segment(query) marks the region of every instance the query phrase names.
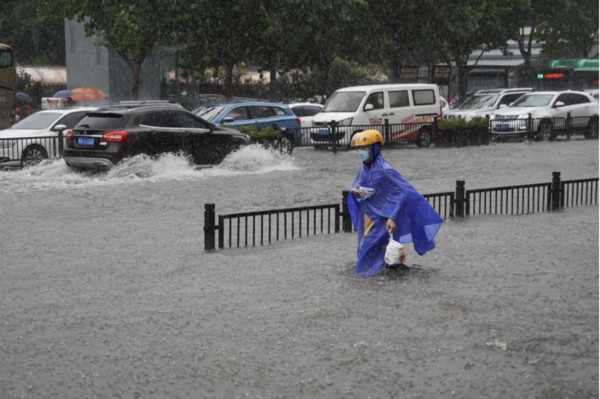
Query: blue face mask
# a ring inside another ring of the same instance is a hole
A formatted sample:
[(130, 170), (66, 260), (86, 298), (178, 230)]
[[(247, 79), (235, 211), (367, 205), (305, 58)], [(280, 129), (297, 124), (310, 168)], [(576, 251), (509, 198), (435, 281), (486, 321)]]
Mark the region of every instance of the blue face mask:
[(369, 151), (363, 150), (358, 150), (358, 155), (361, 160), (361, 161), (365, 162), (369, 160), (370, 155)]

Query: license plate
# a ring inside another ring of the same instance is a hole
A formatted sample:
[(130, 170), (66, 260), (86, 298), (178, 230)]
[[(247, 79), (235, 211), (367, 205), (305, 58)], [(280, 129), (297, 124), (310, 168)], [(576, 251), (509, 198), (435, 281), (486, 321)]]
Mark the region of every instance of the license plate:
[(328, 129), (319, 129), (318, 132), (318, 134), (322, 135), (326, 135), (330, 134), (330, 130)]
[(509, 129), (509, 125), (507, 123), (504, 123), (500, 124), (496, 124), (495, 127), (496, 130), (507, 130)]
[(82, 146), (93, 146), (95, 141), (94, 138), (83, 137), (79, 137), (77, 140), (77, 145)]

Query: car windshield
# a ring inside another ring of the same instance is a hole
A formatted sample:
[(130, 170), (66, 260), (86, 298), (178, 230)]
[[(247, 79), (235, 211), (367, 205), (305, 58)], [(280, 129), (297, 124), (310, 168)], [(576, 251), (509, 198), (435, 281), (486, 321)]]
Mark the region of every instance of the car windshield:
[(193, 111), (195, 112), (194, 113), (199, 116), (205, 120), (210, 122), (217, 118), (225, 109), (225, 107), (223, 106), (202, 106)]
[(357, 110), (360, 104), (366, 93), (365, 91), (352, 91), (350, 92), (346, 91), (344, 92), (337, 92), (332, 95), (327, 101), (323, 108), (322, 112), (353, 112)]
[(63, 115), (62, 113), (54, 112), (39, 112), (31, 115), (20, 121), (12, 126), (11, 129), (46, 129), (50, 128), (53, 123)]
[(520, 98), (510, 105), (510, 107), (540, 107), (549, 105), (554, 97), (554, 94), (536, 94), (534, 95), (525, 95)]
[(463, 110), (470, 109), (474, 109), (487, 108), (492, 107), (498, 98), (498, 94), (491, 95), (488, 94), (484, 95), (473, 95), (468, 98), (457, 108)]

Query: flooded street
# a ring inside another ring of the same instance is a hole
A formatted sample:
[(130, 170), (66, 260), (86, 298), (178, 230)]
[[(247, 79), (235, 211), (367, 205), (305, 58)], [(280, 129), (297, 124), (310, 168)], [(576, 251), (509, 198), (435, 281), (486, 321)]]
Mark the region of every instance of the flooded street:
[[(302, 147), (285, 156), (253, 146), (231, 155), (218, 167), (196, 170), (181, 156), (168, 155), (156, 160), (137, 157), (105, 174), (72, 173), (61, 160), (22, 171), (0, 171), (0, 293), (0, 398), (593, 398), (598, 396), (598, 206), (575, 207), (562, 212), (515, 216), (483, 216), (445, 221), (436, 239), (437, 248), (421, 258), (408, 246), (409, 273), (364, 278), (355, 277), (356, 235), (343, 233), (290, 240), (256, 248), (229, 249), (206, 254), (203, 249), (203, 204), (214, 203), (219, 214), (340, 202), (360, 166), (355, 151), (332, 153)], [(422, 194), (453, 191), (457, 180), (465, 180), (467, 189), (546, 182), (559, 170), (564, 180), (598, 177), (598, 141), (576, 139), (569, 141), (495, 144), (480, 147), (384, 149), (383, 154)]]

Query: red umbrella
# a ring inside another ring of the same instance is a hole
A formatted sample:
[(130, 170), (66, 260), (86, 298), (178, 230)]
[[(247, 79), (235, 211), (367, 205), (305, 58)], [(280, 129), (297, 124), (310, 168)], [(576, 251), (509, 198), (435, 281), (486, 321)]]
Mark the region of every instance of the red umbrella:
[(102, 99), (108, 99), (109, 97), (99, 89), (92, 87), (83, 87), (79, 88), (76, 88), (72, 90), (73, 95), (71, 97), (73, 101), (88, 101)]

